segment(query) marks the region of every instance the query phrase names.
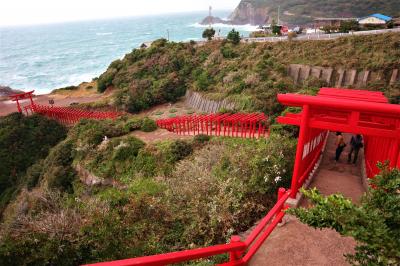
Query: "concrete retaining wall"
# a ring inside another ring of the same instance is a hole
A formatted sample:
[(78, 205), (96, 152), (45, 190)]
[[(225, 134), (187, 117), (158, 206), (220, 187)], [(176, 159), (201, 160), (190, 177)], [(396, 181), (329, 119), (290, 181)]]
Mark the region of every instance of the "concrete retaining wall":
[(313, 66), (296, 64), (291, 64), (288, 68), (288, 73), (294, 80), (296, 84), (304, 81), (309, 78), (313, 77), (325, 81), (328, 86), (337, 87), (337, 88), (344, 87), (362, 88), (373, 82), (382, 82), (387, 85), (391, 85), (400, 82), (400, 73), (399, 69), (394, 69), (389, 73), (385, 73), (382, 71), (376, 71), (362, 70), (338, 68), (336, 69), (328, 67)]
[(185, 97), (186, 104), (191, 107), (202, 112), (210, 113), (214, 113), (218, 112), (221, 108), (232, 109), (230, 110), (235, 109), (235, 104), (231, 102), (229, 102), (225, 100), (219, 101), (215, 101), (207, 99), (199, 93), (198, 92), (194, 92), (190, 90), (187, 90)]

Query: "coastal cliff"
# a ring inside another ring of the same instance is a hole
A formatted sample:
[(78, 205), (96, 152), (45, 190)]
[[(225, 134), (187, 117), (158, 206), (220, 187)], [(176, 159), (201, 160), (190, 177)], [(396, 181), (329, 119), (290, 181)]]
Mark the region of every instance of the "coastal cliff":
[(269, 16), (271, 7), (269, 1), (260, 1), (246, 0), (242, 0), (229, 17), (230, 23), (237, 25), (249, 24), (254, 25), (262, 25), (269, 21), (270, 15)]
[[(381, 13), (389, 16), (396, 17), (400, 16), (400, 6), (397, 0), (376, 1), (374, 0), (353, 0), (351, 5), (342, 0), (328, 0), (324, 1), (318, 0), (310, 0), (306, 1), (302, 0), (242, 0), (224, 23), (228, 24), (239, 25), (247, 24), (258, 25), (269, 23), (273, 20), (277, 21), (278, 15), (278, 9), (280, 6), (280, 21), (289, 24), (306, 24), (312, 22), (314, 18), (323, 17), (360, 17), (375, 13)], [(221, 19), (213, 17), (216, 21)]]

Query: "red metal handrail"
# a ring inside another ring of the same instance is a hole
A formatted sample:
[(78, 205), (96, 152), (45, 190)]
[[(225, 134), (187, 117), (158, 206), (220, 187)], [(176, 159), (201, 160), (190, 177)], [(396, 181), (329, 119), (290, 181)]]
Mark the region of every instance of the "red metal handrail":
[[(230, 261), (219, 266), (247, 265), (250, 260), (265, 241), (280, 221), (281, 221), (285, 214), (283, 210), (286, 209), (285, 203), (290, 195), (290, 190), (286, 190), (283, 188), (278, 189), (278, 201), (268, 213), (260, 222), (247, 238), (245, 241), (241, 241), (239, 236), (232, 236), (230, 243), (195, 249), (142, 257), (91, 264), (87, 264), (86, 266), (132, 266), (136, 265), (145, 266), (158, 266), (205, 258), (217, 255), (230, 253)], [(246, 251), (248, 252), (244, 255), (243, 255)]]

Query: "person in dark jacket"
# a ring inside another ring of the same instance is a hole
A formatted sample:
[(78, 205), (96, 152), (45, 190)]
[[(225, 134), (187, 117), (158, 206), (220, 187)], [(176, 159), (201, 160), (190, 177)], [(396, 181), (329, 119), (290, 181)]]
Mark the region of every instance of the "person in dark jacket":
[(344, 137), (343, 137), (341, 132), (337, 132), (336, 135), (336, 149), (335, 158), (335, 162), (338, 162), (340, 158), (342, 152), (346, 145), (345, 140), (344, 142)]
[(363, 140), (361, 135), (359, 134), (355, 135), (357, 136), (352, 136), (350, 143), (350, 151), (348, 155), (348, 163), (350, 163), (353, 152), (354, 152), (353, 164), (357, 164), (356, 163), (358, 156), (359, 151), (363, 146)]

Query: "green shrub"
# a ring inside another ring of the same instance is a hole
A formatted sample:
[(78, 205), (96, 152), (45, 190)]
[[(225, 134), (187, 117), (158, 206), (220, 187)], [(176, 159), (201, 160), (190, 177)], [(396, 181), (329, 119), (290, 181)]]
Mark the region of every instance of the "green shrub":
[(139, 139), (134, 137), (129, 137), (125, 139), (124, 139), (120, 142), (120, 146), (114, 150), (113, 156), (112, 160), (123, 161), (129, 158), (132, 158), (137, 156), (139, 152), (139, 150), (145, 146), (145, 143)]
[(141, 130), (144, 132), (151, 132), (156, 130), (157, 129), (157, 125), (155, 121), (149, 118), (145, 118), (142, 123)]
[(351, 200), (346, 198), (342, 195), (337, 194), (331, 195), (326, 197), (319, 193), (315, 188), (307, 191), (303, 190), (304, 195), (312, 201), (313, 207), (307, 209), (303, 208), (290, 209), (290, 213), (295, 214), (302, 222), (319, 229), (326, 228), (334, 229), (343, 236), (348, 236), (353, 237), (356, 241), (357, 245), (355, 249), (355, 254), (346, 254), (347, 260), (354, 265), (400, 265), (400, 200), (399, 196), (400, 184), (400, 171), (397, 169), (391, 169), (386, 165), (380, 164), (381, 173), (370, 180), (372, 184), (369, 187), (369, 191), (365, 194), (361, 200), (361, 204), (354, 204)]
[(239, 55), (232, 49), (232, 47), (228, 45), (225, 45), (220, 48), (220, 51), (224, 58), (229, 59), (235, 58)]
[(213, 39), (211, 38), (213, 38), (215, 34), (215, 30), (212, 28), (208, 28), (204, 30), (202, 34), (203, 39), (204, 38), (207, 38), (209, 41)]
[(237, 44), (239, 44), (241, 39), (240, 37), (240, 33), (234, 29), (233, 29), (228, 33), (227, 37), (227, 41), (228, 40), (232, 43), (236, 45)]
[(192, 153), (193, 149), (190, 143), (187, 142), (182, 140), (177, 140), (173, 142), (172, 142), (169, 147), (167, 153), (167, 161), (171, 163), (173, 163), (183, 159)]
[[(0, 118), (0, 216), (3, 209), (18, 188), (21, 183), (26, 183), (24, 179), (27, 169), (40, 159), (44, 159), (48, 155), (49, 149), (66, 137), (66, 128), (54, 120), (47, 119), (46, 117), (39, 115), (25, 116), (19, 113), (14, 113)], [(32, 169), (31, 185), (37, 182), (37, 169)]]
[(169, 113), (176, 113), (177, 111), (177, 109), (173, 108), (169, 110)]
[(75, 171), (72, 167), (72, 163), (73, 159), (72, 154), (73, 144), (69, 141), (65, 141), (60, 143), (55, 147), (51, 151), (49, 155), (46, 159), (43, 164), (42, 173), (40, 177), (50, 189), (57, 189), (61, 191), (72, 192), (72, 183), (75, 178)]
[(100, 75), (97, 81), (97, 88), (99, 92), (104, 92), (107, 88), (108, 86), (112, 85), (113, 79), (117, 72), (117, 69), (113, 68), (110, 67), (107, 71)]
[(129, 119), (124, 125), (125, 132), (126, 131), (130, 132), (132, 131), (141, 129), (143, 121), (141, 118), (134, 117), (134, 118)]
[(194, 136), (193, 140), (195, 141), (193, 142), (199, 143), (203, 143), (208, 142), (211, 138), (210, 136), (203, 134), (198, 135)]

